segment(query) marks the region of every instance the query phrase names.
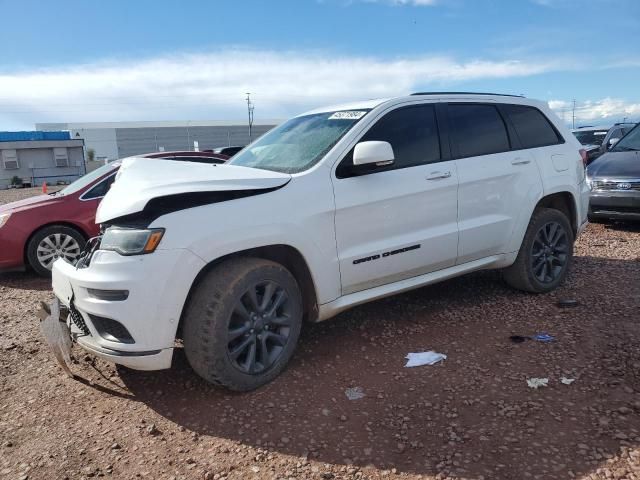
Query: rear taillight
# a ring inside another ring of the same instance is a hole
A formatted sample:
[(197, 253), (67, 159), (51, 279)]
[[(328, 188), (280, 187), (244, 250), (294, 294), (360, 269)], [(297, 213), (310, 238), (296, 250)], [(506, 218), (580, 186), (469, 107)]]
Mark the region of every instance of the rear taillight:
[(580, 149), (579, 151), (584, 167), (586, 167), (588, 162), (588, 155), (586, 150), (584, 149)]

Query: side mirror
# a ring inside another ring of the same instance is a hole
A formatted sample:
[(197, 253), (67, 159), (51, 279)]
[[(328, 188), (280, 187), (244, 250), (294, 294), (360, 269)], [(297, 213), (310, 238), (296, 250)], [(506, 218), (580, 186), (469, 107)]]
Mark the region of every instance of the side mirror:
[(393, 164), (395, 158), (391, 144), (384, 141), (367, 141), (356, 144), (353, 156), (353, 164), (357, 166), (360, 165), (374, 165), (379, 167), (386, 166)]
[(609, 149), (613, 147), (620, 139), (621, 138), (610, 138), (608, 142), (608, 147)]

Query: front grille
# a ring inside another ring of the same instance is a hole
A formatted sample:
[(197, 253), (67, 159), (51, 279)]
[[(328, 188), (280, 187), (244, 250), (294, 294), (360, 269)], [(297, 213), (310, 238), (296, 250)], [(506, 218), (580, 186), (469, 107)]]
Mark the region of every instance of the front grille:
[(69, 308), (70, 316), (73, 323), (86, 335), (90, 335), (90, 331), (85, 323), (84, 319), (80, 313), (75, 307), (72, 300)]
[[(609, 191), (640, 191), (640, 181), (627, 181), (621, 180), (617, 181), (607, 180), (606, 181), (594, 180), (592, 183), (592, 190)], [(626, 188), (626, 185), (630, 185), (630, 188)], [(624, 189), (621, 185), (622, 183), (625, 187)]]
[(77, 259), (75, 264), (76, 268), (80, 269), (89, 267), (92, 257), (96, 250), (98, 250), (102, 239), (102, 235), (99, 235), (88, 240), (83, 250)]

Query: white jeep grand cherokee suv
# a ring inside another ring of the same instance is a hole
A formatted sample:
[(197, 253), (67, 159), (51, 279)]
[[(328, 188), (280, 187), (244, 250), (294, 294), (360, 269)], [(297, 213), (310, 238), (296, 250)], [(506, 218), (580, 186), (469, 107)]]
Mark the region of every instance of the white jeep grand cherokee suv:
[(318, 322), (359, 304), (480, 269), (503, 269), (507, 283), (526, 292), (549, 292), (564, 280), (571, 264), (574, 240), (586, 223), (588, 192), (579, 142), (544, 103), (514, 96), (458, 93), (423, 93), (386, 100), (377, 100), (319, 109), (297, 116), (264, 135), (222, 166), (133, 158), (124, 161), (115, 183), (100, 205), (96, 218), (104, 232), (76, 266), (58, 260), (53, 267), (54, 294), (69, 312), (67, 323), (77, 344), (101, 358), (136, 369), (169, 369), (177, 335), (182, 335), (186, 355), (194, 370), (208, 381), (236, 390), (251, 390), (277, 377), (292, 356), (304, 321)]

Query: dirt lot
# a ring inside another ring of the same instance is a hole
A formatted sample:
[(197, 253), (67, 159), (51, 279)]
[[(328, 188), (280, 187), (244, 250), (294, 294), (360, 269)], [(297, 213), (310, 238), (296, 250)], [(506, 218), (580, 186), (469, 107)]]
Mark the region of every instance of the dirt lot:
[[(42, 194), (42, 187), (35, 187), (33, 188), (26, 188), (14, 189), (0, 190), (0, 205), (33, 196)], [(47, 190), (49, 194), (65, 187), (59, 186), (48, 186)]]
[[(496, 272), (483, 272), (356, 308), (327, 323), (307, 326), (290, 368), (273, 383), (251, 394), (232, 394), (206, 384), (191, 371), (181, 350), (177, 350), (171, 371), (138, 372), (105, 364), (75, 348), (77, 381), (63, 377), (40, 338), (36, 311), (39, 300), (50, 300), (49, 282), (25, 273), (0, 274), (0, 479), (36, 479), (104, 477), (169, 479), (270, 478), (324, 479), (345, 478), (565, 479), (572, 478), (640, 479), (640, 227), (591, 225), (577, 244), (577, 256), (568, 282), (554, 293), (537, 297), (508, 290)], [(449, 355), (441, 365), (404, 369), (405, 354), (432, 349)], [(544, 331), (556, 337), (552, 343), (510, 341), (510, 335), (530, 335)], [(527, 387), (527, 378), (548, 377), (549, 385), (536, 390)], [(366, 397), (350, 401), (344, 394), (348, 387), (362, 387)], [(577, 299), (577, 308), (559, 308), (560, 299)], [(562, 376), (576, 380), (568, 386), (560, 382)], [(0, 192), (0, 204), (7, 194)]]

